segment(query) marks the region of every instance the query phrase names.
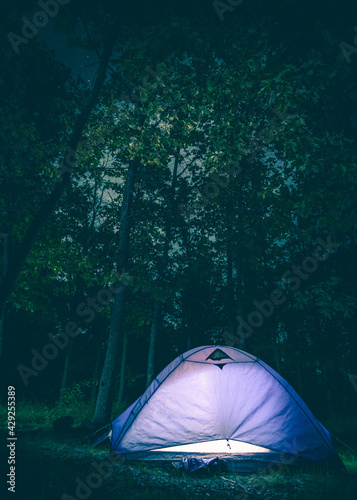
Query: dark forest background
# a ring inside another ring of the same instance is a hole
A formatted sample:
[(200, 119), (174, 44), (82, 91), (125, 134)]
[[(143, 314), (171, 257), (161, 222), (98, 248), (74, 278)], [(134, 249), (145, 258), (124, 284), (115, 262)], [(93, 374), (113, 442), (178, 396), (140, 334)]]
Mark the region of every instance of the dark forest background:
[[(160, 370), (181, 353), (198, 345), (229, 344), (260, 357), (285, 377), (322, 422), (357, 414), (356, 266), (357, 100), (356, 78), (357, 52), (357, 10), (354, 2), (335, 1), (249, 0), (225, 2), (195, 1), (140, 3), (73, 0), (58, 5), (58, 13), (35, 18), (38, 32), (22, 26), (41, 9), (37, 1), (2, 1), (0, 48), (1, 73), (0, 160), (1, 367), (5, 383), (16, 387), (18, 405), (31, 402), (44, 410), (38, 422), (45, 424), (47, 418), (74, 413), (105, 424), (136, 399)], [(68, 344), (57, 352), (47, 347), (43, 370), (32, 361), (50, 342), (49, 336)]]

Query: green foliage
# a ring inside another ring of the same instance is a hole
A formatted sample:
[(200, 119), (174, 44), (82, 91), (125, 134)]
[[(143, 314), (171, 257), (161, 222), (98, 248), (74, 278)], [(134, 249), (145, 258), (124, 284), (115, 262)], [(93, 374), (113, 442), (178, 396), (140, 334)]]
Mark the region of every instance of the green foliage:
[[(305, 372), (327, 391), (330, 384), (323, 379), (327, 372), (345, 375), (355, 364), (356, 342), (353, 336), (353, 316), (356, 311), (356, 287), (351, 277), (355, 269), (356, 231), (355, 90), (353, 73), (328, 38), (326, 28), (311, 13), (303, 18), (304, 8), (295, 15), (303, 22), (285, 36), (290, 19), (286, 8), (293, 2), (280, 2), (276, 12), (259, 1), (254, 11), (269, 14), (255, 19), (234, 14), (235, 22), (225, 24), (224, 30), (197, 15), (192, 21), (181, 15), (167, 22), (153, 21), (149, 6), (140, 11), (140, 22), (122, 26), (101, 97), (88, 121), (72, 175), (71, 185), (34, 245), (7, 308), (10, 320), (24, 310), (58, 332), (68, 320), (78, 321), (77, 306), (112, 284), (116, 271), (118, 224), (129, 160), (140, 162), (133, 198), (129, 268), (123, 272), (127, 296), (125, 327), (128, 332), (128, 348), (140, 351), (140, 365), (130, 357), (126, 382), (128, 400), (141, 393), (154, 301), (163, 303), (157, 338), (157, 367), (163, 366), (189, 345), (224, 341), (223, 332), (237, 329), (237, 313), (246, 319), (255, 306), (281, 284), (282, 274), (313, 254), (315, 239), (329, 235), (342, 246), (301, 283), (297, 292), (287, 292), (287, 299), (246, 341), (246, 347), (269, 362), (281, 364), (287, 377), (308, 392), (297, 369), (296, 353), (303, 353)], [(37, 40), (31, 40), (21, 60), (1, 49), (3, 110), (0, 120), (0, 232), (11, 235), (11, 255), (23, 237), (41, 202), (48, 196), (56, 182), (56, 170), (62, 160), (74, 120), (88, 97), (88, 89), (80, 79), (75, 79)], [(111, 305), (97, 307), (93, 324), (80, 323), (83, 332), (71, 361), (70, 388), (65, 390), (61, 404), (49, 410), (52, 416), (85, 405), (80, 377), (91, 378), (90, 368), (104, 348), (110, 320)], [(57, 25), (74, 46), (99, 52), (115, 8), (109, 1), (107, 10), (82, 1), (61, 14)], [(92, 35), (88, 39), (76, 28), (79, 18)], [(338, 24), (335, 39), (343, 39), (345, 26)], [(174, 162), (178, 164), (177, 183), (172, 187)], [(340, 367), (330, 362), (336, 352), (341, 360)], [(345, 386), (344, 401), (353, 408)], [(30, 338), (31, 345), (44, 339)], [(322, 10), (331, 14), (330, 4)], [(310, 29), (305, 37), (306, 22)]]
[[(74, 425), (80, 425), (85, 418), (91, 420), (94, 408), (92, 403), (91, 405), (85, 396), (86, 389), (90, 388), (94, 382), (84, 381), (81, 382), (72, 384), (69, 388), (64, 389), (61, 400), (55, 404), (48, 404), (39, 401), (23, 400), (16, 405), (16, 429), (20, 430), (44, 428), (51, 428), (54, 420), (60, 417), (70, 415), (75, 419)], [(5, 406), (0, 406), (0, 424), (2, 428), (7, 428), (7, 410)]]

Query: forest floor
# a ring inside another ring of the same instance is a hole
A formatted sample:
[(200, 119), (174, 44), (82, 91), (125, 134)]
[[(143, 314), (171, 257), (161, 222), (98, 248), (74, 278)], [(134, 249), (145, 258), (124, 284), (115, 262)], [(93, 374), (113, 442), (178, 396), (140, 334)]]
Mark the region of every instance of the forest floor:
[[(207, 472), (195, 473), (188, 475), (177, 472), (173, 466), (164, 468), (143, 463), (119, 463), (111, 467), (108, 462), (109, 452), (107, 447), (96, 448), (79, 441), (78, 436), (59, 436), (54, 434), (52, 430), (37, 429), (17, 432), (16, 451), (16, 495), (8, 498), (32, 500), (98, 500), (135, 500), (225, 499), (246, 500), (254, 499), (301, 500), (351, 500), (356, 498), (357, 484), (357, 468), (356, 455), (343, 456), (347, 469), (346, 473), (334, 474), (325, 470), (311, 471), (299, 469), (279, 472), (273, 470), (262, 473), (246, 474), (227, 472), (212, 475)], [(7, 457), (3, 456), (1, 471), (3, 479), (8, 470)], [(5, 442), (8, 436), (5, 431), (0, 431), (3, 451), (8, 455)], [(101, 468), (104, 479), (98, 475), (98, 468), (106, 463), (107, 467)]]

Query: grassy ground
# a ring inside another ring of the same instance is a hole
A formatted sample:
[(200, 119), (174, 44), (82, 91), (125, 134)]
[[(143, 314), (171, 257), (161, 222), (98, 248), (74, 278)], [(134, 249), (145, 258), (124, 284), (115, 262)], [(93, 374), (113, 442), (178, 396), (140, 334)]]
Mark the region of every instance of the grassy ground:
[[(32, 500), (117, 500), (121, 499), (155, 500), (224, 499), (247, 500), (251, 499), (304, 500), (351, 500), (356, 498), (357, 484), (357, 453), (341, 447), (340, 453), (348, 472), (338, 474), (322, 470), (291, 469), (278, 472), (274, 470), (253, 474), (224, 473), (215, 475), (204, 473), (188, 476), (176, 472), (173, 467), (162, 468), (150, 466), (143, 463), (130, 464), (121, 462), (112, 466), (108, 462), (109, 452), (108, 447), (94, 448), (82, 441), (79, 432), (75, 431), (70, 435), (56, 435), (50, 427), (50, 421), (57, 413), (47, 415), (44, 408), (39, 412), (39, 407), (29, 406), (19, 409), (16, 448), (16, 495), (9, 493), (9, 498)], [(357, 445), (355, 421), (330, 423), (329, 429), (354, 447)], [(2, 484), (0, 488), (7, 487), (5, 477), (8, 472), (6, 440), (7, 434), (4, 420), (0, 432), (2, 444), (1, 457)], [(101, 471), (105, 478), (98, 474), (96, 468), (104, 466)], [(0, 498), (5, 498), (0, 492)]]
[[(143, 464), (134, 464), (123, 463), (115, 464), (112, 469), (108, 464), (108, 449), (97, 449), (78, 442), (78, 436), (56, 437), (51, 430), (18, 431), (16, 467), (16, 498), (32, 500), (71, 500), (102, 499), (106, 500), (157, 499), (161, 500), (198, 499), (228, 499), (245, 500), (254, 498), (288, 500), (295, 499), (310, 500), (351, 500), (356, 498), (357, 484), (357, 459), (352, 453), (344, 457), (349, 471), (345, 474), (333, 474), (324, 470), (314, 471), (300, 470), (252, 474), (224, 473), (216, 476), (205, 473), (198, 476), (178, 474), (174, 469), (154, 467)], [(94, 462), (98, 466), (106, 463), (107, 467), (101, 470), (106, 477), (99, 486)], [(5, 432), (1, 432), (3, 444), (7, 436)]]

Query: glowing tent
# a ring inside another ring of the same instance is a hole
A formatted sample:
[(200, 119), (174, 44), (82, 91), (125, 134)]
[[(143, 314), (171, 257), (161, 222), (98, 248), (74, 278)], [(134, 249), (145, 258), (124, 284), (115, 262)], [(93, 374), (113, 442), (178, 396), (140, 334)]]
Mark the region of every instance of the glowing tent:
[(136, 401), (122, 414), (111, 423), (111, 452), (134, 456), (141, 452), (159, 454), (165, 452), (191, 454), (216, 454), (223, 453), (235, 457), (290, 463), (300, 463), (306, 461), (327, 461), (340, 462), (329, 433), (315, 417), (291, 386), (276, 372), (258, 358), (236, 348), (225, 346), (203, 346), (191, 350), (179, 356), (160, 373), (140, 398)]

